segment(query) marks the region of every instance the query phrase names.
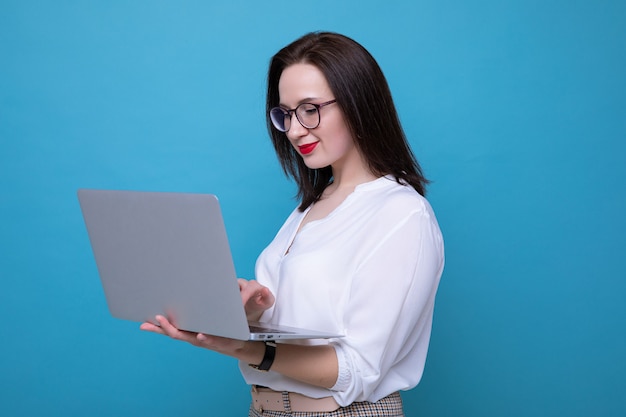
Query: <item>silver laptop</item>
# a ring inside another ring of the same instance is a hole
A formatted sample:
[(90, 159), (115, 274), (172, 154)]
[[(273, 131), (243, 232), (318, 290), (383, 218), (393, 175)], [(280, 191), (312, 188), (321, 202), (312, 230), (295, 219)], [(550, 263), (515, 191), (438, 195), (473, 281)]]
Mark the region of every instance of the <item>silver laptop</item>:
[(139, 322), (153, 322), (157, 314), (166, 316), (180, 329), (243, 340), (302, 339), (342, 337), (339, 335), (274, 325), (270, 329), (264, 324), (247, 322), (224, 224), (218, 200), (215, 195), (201, 194), (79, 189), (77, 193), (98, 270), (110, 312), (114, 317)]

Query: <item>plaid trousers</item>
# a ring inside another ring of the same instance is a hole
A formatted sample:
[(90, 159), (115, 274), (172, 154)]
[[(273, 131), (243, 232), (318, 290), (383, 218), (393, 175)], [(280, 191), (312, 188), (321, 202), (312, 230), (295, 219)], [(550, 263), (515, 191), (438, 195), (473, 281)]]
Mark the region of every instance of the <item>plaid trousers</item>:
[(249, 417), (404, 417), (402, 401), (399, 393), (396, 392), (374, 403), (366, 402), (356, 402), (346, 407), (342, 407), (332, 412), (296, 412), (274, 411), (266, 411), (260, 412), (255, 410), (253, 406), (250, 406)]

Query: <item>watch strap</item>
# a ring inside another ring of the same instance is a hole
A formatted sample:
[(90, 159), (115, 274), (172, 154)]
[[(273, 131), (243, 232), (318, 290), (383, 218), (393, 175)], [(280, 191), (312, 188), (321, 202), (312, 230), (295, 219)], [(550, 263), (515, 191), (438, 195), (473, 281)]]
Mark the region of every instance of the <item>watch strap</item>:
[(274, 361), (276, 352), (276, 343), (273, 341), (265, 341), (265, 351), (263, 359), (259, 365), (250, 364), (251, 367), (256, 369), (260, 371), (268, 371), (271, 367)]

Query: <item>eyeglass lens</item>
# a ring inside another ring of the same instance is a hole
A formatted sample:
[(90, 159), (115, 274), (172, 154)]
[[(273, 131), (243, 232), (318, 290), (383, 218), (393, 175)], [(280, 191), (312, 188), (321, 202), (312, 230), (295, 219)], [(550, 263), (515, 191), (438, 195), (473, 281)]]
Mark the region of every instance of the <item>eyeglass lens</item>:
[[(320, 122), (320, 117), (318, 108), (316, 105), (309, 103), (302, 103), (294, 110), (296, 117), (302, 126), (309, 129), (316, 128)], [(274, 126), (280, 131), (285, 132), (289, 130), (290, 128), (292, 116), (290, 111), (284, 109), (279, 107), (275, 107), (270, 110), (270, 117)]]

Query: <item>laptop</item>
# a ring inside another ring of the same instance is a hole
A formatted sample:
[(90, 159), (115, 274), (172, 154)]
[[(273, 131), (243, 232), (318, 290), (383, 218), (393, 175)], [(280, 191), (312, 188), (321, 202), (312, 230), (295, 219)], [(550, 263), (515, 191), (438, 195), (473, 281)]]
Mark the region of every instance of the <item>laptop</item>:
[(78, 189), (77, 194), (109, 310), (113, 317), (139, 322), (155, 322), (155, 315), (164, 315), (179, 329), (243, 340), (308, 339), (341, 337), (340, 335), (282, 326), (247, 322), (218, 198), (211, 194), (174, 193), (158, 192)]

